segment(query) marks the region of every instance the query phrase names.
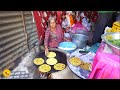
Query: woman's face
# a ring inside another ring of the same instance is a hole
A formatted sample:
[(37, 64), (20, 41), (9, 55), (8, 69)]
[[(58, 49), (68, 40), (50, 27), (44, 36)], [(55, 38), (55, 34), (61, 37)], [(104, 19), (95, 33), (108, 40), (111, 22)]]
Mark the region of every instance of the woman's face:
[(51, 20), (50, 22), (50, 26), (53, 30), (56, 26), (56, 24), (54, 20)]

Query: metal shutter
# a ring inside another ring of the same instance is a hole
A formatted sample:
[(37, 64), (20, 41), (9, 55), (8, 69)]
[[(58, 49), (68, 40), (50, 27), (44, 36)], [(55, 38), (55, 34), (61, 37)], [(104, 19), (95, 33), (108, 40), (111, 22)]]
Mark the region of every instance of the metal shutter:
[(24, 12), (20, 11), (0, 11), (0, 75), (5, 68), (10, 69), (14, 67), (15, 67), (16, 63), (16, 62), (20, 62), (21, 59), (19, 59), (29, 51), (27, 50), (30, 50), (38, 40), (37, 35), (35, 23), (33, 21), (33, 17), (31, 11), (22, 11)]
[(38, 35), (36, 29), (36, 25), (33, 21), (33, 16), (32, 12), (28, 11), (24, 11), (24, 13), (23, 11), (24, 17), (26, 29), (28, 41), (29, 49), (33, 48), (35, 45), (35, 43), (39, 42), (38, 41)]

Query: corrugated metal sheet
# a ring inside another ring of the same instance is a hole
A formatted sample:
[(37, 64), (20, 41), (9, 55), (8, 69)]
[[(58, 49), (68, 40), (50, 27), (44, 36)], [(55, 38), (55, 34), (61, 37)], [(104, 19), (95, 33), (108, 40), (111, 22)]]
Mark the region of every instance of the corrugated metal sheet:
[(0, 17), (4, 17), (3, 18), (7, 17), (8, 19), (8, 17), (19, 16), (21, 15), (21, 12), (19, 11), (0, 11)]
[(16, 45), (8, 50), (6, 51), (8, 52), (4, 52), (0, 54), (0, 58), (1, 58), (8, 55), (9, 54), (13, 51), (16, 50), (21, 47), (25, 45), (26, 43), (26, 41), (24, 41)]
[(26, 54), (28, 50), (26, 49), (20, 52), (15, 55), (13, 55), (15, 56), (9, 59), (9, 60), (4, 63), (0, 65), (1, 66), (0, 69), (0, 75), (3, 71), (3, 70), (7, 68), (8, 69), (10, 69), (14, 67), (15, 66), (11, 66), (11, 64), (16, 63), (14, 62), (18, 59), (19, 61), (18, 57), (19, 58), (25, 54), (25, 52)]
[(26, 44), (25, 46), (23, 46), (18, 49), (17, 49), (13, 52), (6, 56), (1, 59), (0, 64), (0, 70), (1, 68), (4, 63), (8, 63), (10, 61), (6, 61), (9, 59), (10, 60), (11, 58), (15, 58), (13, 57), (17, 55), (20, 56), (18, 54), (24, 50), (24, 49), (28, 49), (27, 48)]
[[(12, 31), (15, 29), (18, 28), (23, 28), (23, 24), (21, 20), (20, 22), (10, 23), (2, 25), (0, 25), (1, 29), (0, 27), (0, 31), (9, 31), (7, 30)], [(11, 30), (12, 28), (13, 30)]]
[(14, 67), (15, 65), (16, 67), (15, 63), (17, 60), (21, 60), (17, 58), (19, 58), (26, 54), (33, 46), (34, 48), (35, 43), (38, 42), (38, 36), (36, 30), (36, 26), (34, 22), (33, 23), (33, 19), (32, 12), (30, 11), (22, 11), (24, 12), (18, 11), (0, 11), (0, 73), (6, 68), (10, 69)]
[(34, 48), (35, 43), (38, 42), (38, 35), (36, 31), (36, 26), (34, 22), (33, 21), (33, 16), (31, 11), (31, 15), (30, 12), (26, 11), (27, 12), (24, 12), (25, 23), (26, 25), (26, 29), (28, 36), (28, 41), (30, 50), (33, 46)]
[(10, 42), (3, 45), (1, 45), (0, 50), (0, 52), (4, 51), (10, 48), (15, 46), (15, 45), (20, 43), (25, 40), (25, 37), (20, 37), (22, 38), (16, 39), (15, 40)]

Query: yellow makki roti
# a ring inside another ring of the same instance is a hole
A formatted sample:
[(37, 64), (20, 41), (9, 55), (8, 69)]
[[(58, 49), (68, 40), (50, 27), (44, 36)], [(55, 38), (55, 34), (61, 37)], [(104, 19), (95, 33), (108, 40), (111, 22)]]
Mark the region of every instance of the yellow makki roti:
[(36, 58), (36, 60), (35, 58), (33, 62), (35, 63), (33, 64), (40, 65), (44, 63), (44, 59), (42, 58)]
[(57, 70), (64, 70), (65, 68), (65, 64), (61, 63), (58, 63), (54, 65), (54, 69)]
[(91, 63), (84, 62), (82, 61), (80, 65), (80, 69), (81, 68), (85, 70), (91, 71), (92, 67)]
[(58, 62), (57, 59), (53, 58), (48, 58), (46, 61), (47, 64), (49, 65), (53, 65), (57, 63)]
[(44, 64), (40, 66), (38, 67), (40, 68), (38, 68), (40, 72), (44, 72), (42, 73), (49, 72), (51, 70), (51, 66), (47, 65), (48, 64)]
[(72, 65), (76, 66), (79, 66), (81, 64), (81, 60), (77, 57), (73, 57), (72, 58), (71, 57), (69, 61)]
[(54, 52), (49, 52), (47, 55), (48, 58), (54, 58), (56, 55), (56, 53)]

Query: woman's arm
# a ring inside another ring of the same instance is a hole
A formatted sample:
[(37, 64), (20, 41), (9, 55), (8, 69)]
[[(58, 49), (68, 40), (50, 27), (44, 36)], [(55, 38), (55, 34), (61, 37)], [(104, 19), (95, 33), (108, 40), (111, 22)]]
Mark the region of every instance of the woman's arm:
[(45, 54), (49, 53), (48, 52), (48, 41), (50, 33), (48, 28), (45, 33), (44, 45), (45, 47)]

